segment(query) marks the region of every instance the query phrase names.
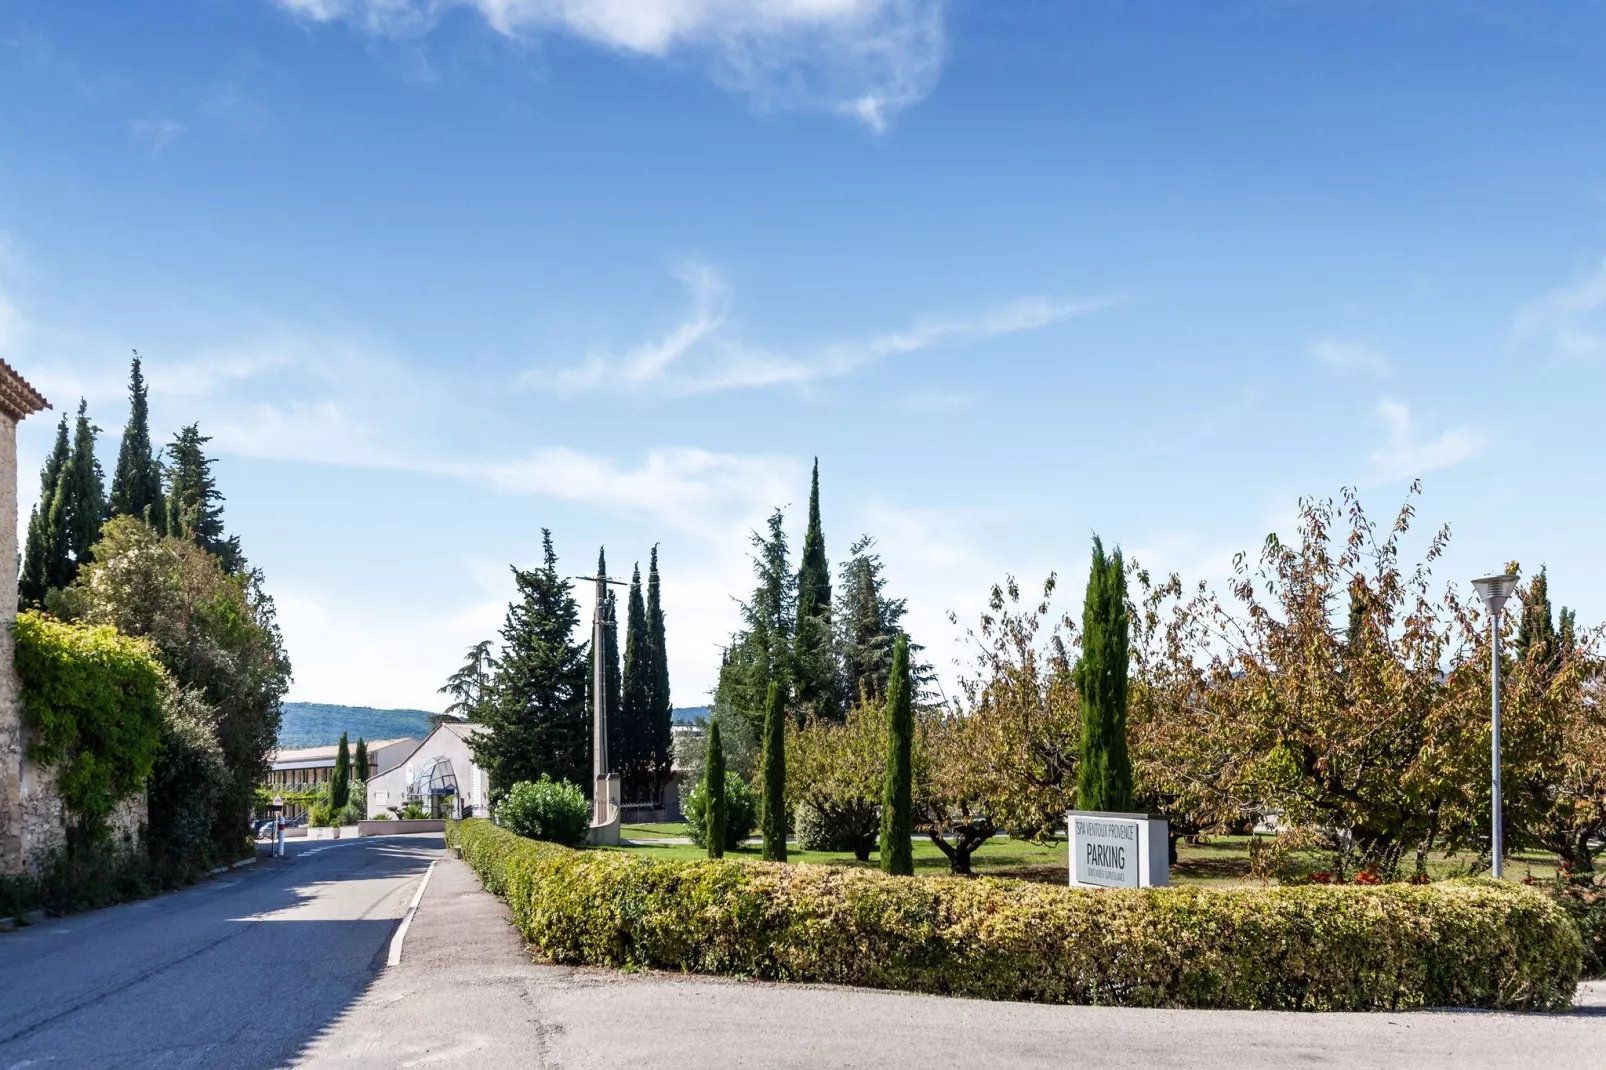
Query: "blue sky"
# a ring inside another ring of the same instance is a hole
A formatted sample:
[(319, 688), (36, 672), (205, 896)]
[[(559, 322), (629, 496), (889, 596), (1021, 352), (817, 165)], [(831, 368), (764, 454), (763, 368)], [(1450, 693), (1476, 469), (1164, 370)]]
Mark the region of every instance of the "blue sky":
[[(506, 566), (536, 561), (543, 525), (575, 574), (606, 544), (616, 572), (661, 543), (676, 704), (702, 702), (748, 581), (745, 534), (778, 504), (800, 529), (810, 458), (821, 458), (827, 549), (836, 561), (860, 532), (877, 535), (895, 592), (911, 598), (911, 630), (945, 671), (962, 652), (947, 612), (973, 617), (993, 580), (1059, 571), (1078, 595), (1093, 531), (1157, 569), (1213, 580), (1293, 516), (1298, 498), (1354, 485), (1380, 516), (1421, 476), (1423, 527), (1449, 520), (1455, 536), (1440, 577), (1462, 581), (1509, 559), (1549, 567), (1554, 595), (1592, 623), (1606, 616), (1601, 429), (1606, 400), (1606, 4), (1453, 3), (875, 0), (165, 0), (134, 4), (8, 0), (0, 5), (0, 353), (66, 411), (87, 396), (109, 468), (124, 415), (128, 350), (145, 355), (158, 434), (195, 419), (212, 435), (230, 523), (277, 596), (302, 700), (427, 707), (464, 648), (497, 628), (511, 587)], [(32, 417), (18, 433), (24, 519), (54, 420)]]

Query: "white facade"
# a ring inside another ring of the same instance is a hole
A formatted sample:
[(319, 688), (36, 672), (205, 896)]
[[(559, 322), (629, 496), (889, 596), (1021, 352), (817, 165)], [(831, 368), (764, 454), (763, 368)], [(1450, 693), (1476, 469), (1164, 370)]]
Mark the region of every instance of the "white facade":
[[(485, 726), (460, 722), (444, 722), (393, 766), (380, 772), (368, 781), (368, 815), (374, 817), (381, 813), (399, 814), (412, 800), (431, 812), (437, 805), (442, 816), (489, 816), (489, 777), (486, 771), (475, 763), (469, 741), (476, 734), (485, 730)], [(447, 774), (455, 781), (455, 789), (449, 794), (438, 794)], [(437, 788), (433, 796), (425, 777), (430, 777)]]

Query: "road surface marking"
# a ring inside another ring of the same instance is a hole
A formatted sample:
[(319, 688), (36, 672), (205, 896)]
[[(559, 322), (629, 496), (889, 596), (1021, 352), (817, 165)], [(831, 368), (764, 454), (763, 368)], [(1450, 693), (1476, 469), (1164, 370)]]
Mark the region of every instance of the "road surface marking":
[(387, 967), (394, 967), (400, 965), (403, 941), (420, 903), (426, 887), (437, 862), (432, 860), (390, 944)]

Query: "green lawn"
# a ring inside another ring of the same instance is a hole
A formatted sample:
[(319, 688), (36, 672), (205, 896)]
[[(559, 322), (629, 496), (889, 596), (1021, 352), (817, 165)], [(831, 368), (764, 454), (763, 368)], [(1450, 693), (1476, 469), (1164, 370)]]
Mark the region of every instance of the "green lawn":
[[(998, 837), (976, 851), (971, 860), (976, 874), (1064, 884), (1068, 879), (1068, 848), (1064, 840), (1042, 845)], [(1171, 884), (1221, 887), (1240, 886), (1249, 880), (1249, 836), (1215, 836), (1197, 844), (1180, 844), (1177, 863), (1171, 870)], [(1555, 859), (1541, 854), (1515, 854), (1507, 863), (1506, 875), (1517, 880), (1530, 875), (1543, 879), (1555, 875)], [(688, 844), (646, 844), (604, 849), (637, 852), (654, 859), (683, 860), (706, 857), (704, 849)], [(913, 854), (917, 873), (940, 874), (948, 872), (947, 858), (926, 837), (915, 838)], [(684, 823), (623, 826), (624, 837), (637, 840), (686, 836)], [(851, 866), (864, 865), (847, 852), (791, 851), (788, 861)], [(1435, 877), (1448, 876), (1464, 867), (1466, 858), (1450, 859), (1437, 854), (1428, 860), (1429, 873)], [(745, 846), (726, 857), (759, 860), (758, 846)], [(1318, 868), (1320, 861), (1313, 856), (1304, 860), (1306, 869)], [(869, 866), (878, 864), (873, 854)]]

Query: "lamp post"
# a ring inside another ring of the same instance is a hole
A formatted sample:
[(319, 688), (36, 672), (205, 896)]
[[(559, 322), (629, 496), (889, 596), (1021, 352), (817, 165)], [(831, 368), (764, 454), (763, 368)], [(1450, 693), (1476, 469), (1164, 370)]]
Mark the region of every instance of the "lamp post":
[(1503, 876), (1503, 852), (1499, 667), (1500, 663), (1500, 632), (1499, 617), (1505, 603), (1515, 590), (1518, 580), (1516, 574), (1496, 574), (1472, 580), (1474, 587), (1490, 613), (1491, 651), (1492, 737), (1491, 747), (1492, 785), (1491, 827), (1492, 833), (1492, 873), (1497, 880)]
[(278, 857), (284, 857), (284, 829), (283, 812), (284, 802), (282, 794), (276, 794), (270, 806), (270, 811), (273, 816), (275, 833), (275, 846), (272, 854)]

